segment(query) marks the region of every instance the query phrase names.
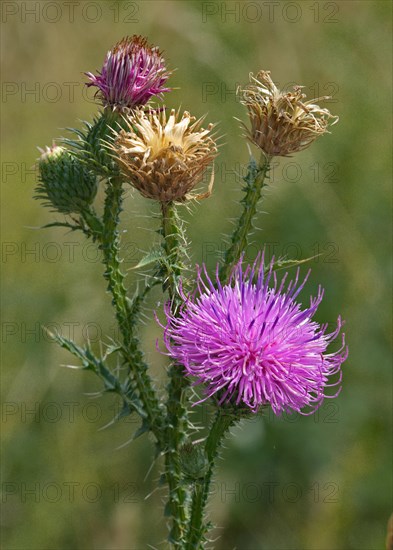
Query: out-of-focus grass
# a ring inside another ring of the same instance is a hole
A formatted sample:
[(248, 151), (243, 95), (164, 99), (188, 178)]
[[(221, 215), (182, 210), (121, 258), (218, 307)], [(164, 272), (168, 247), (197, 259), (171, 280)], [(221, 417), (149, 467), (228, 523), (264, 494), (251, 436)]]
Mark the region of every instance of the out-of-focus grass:
[[(278, 163), (261, 212), (250, 257), (266, 242), (274, 252), (305, 256), (324, 252), (311, 266), (310, 294), (321, 281), (327, 292), (317, 320), (334, 322), (339, 313), (345, 318), (350, 355), (344, 369), (343, 392), (313, 417), (257, 420), (245, 423), (228, 443), (218, 474), (210, 511), (218, 524), (216, 548), (374, 549), (382, 547), (391, 504), (389, 355), (390, 319), (388, 276), (390, 269), (390, 110), (390, 2), (298, 2), (299, 20), (284, 3), (275, 8), (273, 21), (269, 21), (266, 2), (143, 1), (135, 3), (81, 2), (75, 8), (74, 22), (69, 22), (68, 8), (60, 1), (58, 22), (46, 2), (28, 3), (39, 15), (23, 15), (23, 2), (15, 2), (16, 15), (3, 14), (2, 229), (3, 259), (3, 545), (4, 549), (83, 548), (117, 549), (155, 547), (165, 538), (162, 493), (153, 491), (160, 471), (155, 465), (150, 472), (150, 445), (146, 437), (116, 451), (137, 426), (133, 420), (98, 431), (112, 416), (117, 403), (108, 396), (95, 401), (86, 394), (100, 389), (93, 376), (60, 368), (71, 359), (44, 336), (39, 326), (55, 324), (65, 334), (82, 341), (88, 326), (91, 338), (113, 332), (113, 318), (98, 259), (78, 235), (35, 228), (50, 221), (52, 215), (33, 200), (34, 174), (28, 171), (37, 157), (36, 145), (44, 145), (81, 119), (91, 119), (98, 106), (83, 93), (84, 71), (98, 69), (108, 48), (125, 34), (142, 33), (165, 50), (170, 67), (178, 67), (170, 82), (177, 88), (166, 98), (167, 106), (184, 106), (198, 116), (208, 111), (208, 121), (218, 121), (225, 137), (218, 163), (214, 195), (185, 214), (194, 244), (193, 260), (213, 266), (232, 218), (239, 212), (240, 185), (237, 175), (249, 154), (234, 117), (246, 119), (244, 109), (232, 95), (236, 85), (247, 81), (248, 73), (264, 67), (280, 85), (295, 81), (322, 95), (334, 92), (331, 111), (340, 116), (340, 123), (307, 151)], [(127, 267), (133, 265), (153, 238), (155, 205), (130, 192), (122, 215), (131, 246), (127, 251)], [(147, 322), (142, 331), (146, 351), (160, 385), (166, 362), (155, 350), (155, 339), (161, 334), (154, 322)], [(148, 303), (148, 317), (160, 298), (159, 292)], [(337, 5), (336, 22), (325, 21), (333, 7)], [(119, 6), (120, 22), (114, 22), (115, 8)], [(127, 13), (138, 21), (122, 22)], [(313, 22), (318, 4), (320, 22)]]

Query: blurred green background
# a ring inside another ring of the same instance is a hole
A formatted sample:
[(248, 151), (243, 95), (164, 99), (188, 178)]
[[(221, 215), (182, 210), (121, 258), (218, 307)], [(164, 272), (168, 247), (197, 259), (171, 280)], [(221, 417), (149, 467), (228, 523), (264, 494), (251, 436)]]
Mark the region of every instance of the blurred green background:
[[(276, 165), (259, 217), (255, 243), (247, 252), (251, 259), (265, 242), (275, 254), (307, 257), (320, 252), (321, 256), (313, 262), (308, 294), (321, 282), (327, 291), (316, 320), (334, 323), (339, 313), (345, 318), (350, 357), (344, 365), (343, 392), (312, 417), (257, 418), (238, 427), (226, 446), (210, 504), (217, 550), (289, 549), (330, 550), (383, 548), (391, 507), (390, 272), (390, 160), (391, 6), (389, 1), (297, 2), (148, 1), (136, 2), (2, 2), (2, 265), (3, 269), (2, 370), (2, 503), (2, 549), (135, 549), (165, 547), (164, 492), (155, 490), (160, 465), (151, 466), (151, 443), (146, 436), (120, 449), (138, 424), (129, 419), (99, 432), (119, 407), (110, 395), (97, 400), (90, 395), (101, 388), (93, 375), (61, 368), (72, 359), (46, 336), (39, 327), (47, 324), (82, 343), (88, 332), (93, 343), (114, 332), (114, 321), (97, 252), (77, 234), (66, 234), (60, 229), (36, 229), (52, 220), (50, 212), (34, 200), (36, 145), (44, 146), (97, 111), (92, 91), (84, 89), (84, 72), (99, 69), (107, 50), (124, 35), (143, 34), (165, 51), (169, 67), (178, 67), (170, 81), (175, 90), (166, 96), (166, 105), (191, 110), (197, 117), (207, 112), (209, 121), (220, 121), (220, 132), (226, 135), (217, 164), (214, 195), (185, 213), (195, 262), (205, 261), (212, 268), (239, 209), (241, 169), (249, 154), (235, 117), (246, 120), (246, 112), (233, 96), (236, 86), (247, 81), (249, 72), (267, 69), (281, 86), (294, 82), (304, 84), (309, 95), (334, 95), (328, 106), (341, 122), (309, 149)], [(155, 204), (129, 192), (124, 211), (125, 267), (132, 267), (156, 238)], [(158, 385), (163, 386), (166, 361), (154, 348), (161, 331), (151, 319), (162, 298), (158, 292), (150, 297), (142, 330), (144, 346)], [(131, 271), (128, 280), (131, 291), (138, 277)]]

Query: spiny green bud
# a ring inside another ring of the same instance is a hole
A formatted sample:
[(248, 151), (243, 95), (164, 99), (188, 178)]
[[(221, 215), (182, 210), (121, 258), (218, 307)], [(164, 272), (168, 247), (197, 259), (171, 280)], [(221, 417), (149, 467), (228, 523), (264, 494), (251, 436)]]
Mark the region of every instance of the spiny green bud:
[(48, 147), (44, 150), (40, 150), (42, 154), (38, 162), (40, 182), (36, 189), (36, 194), (35, 198), (44, 200), (44, 205), (52, 207), (57, 211), (64, 214), (79, 213), (88, 210), (96, 195), (97, 191), (97, 178), (79, 161), (77, 157), (62, 147), (54, 145), (52, 147)]
[(110, 153), (104, 143), (114, 141), (112, 128), (118, 128), (121, 118), (119, 113), (113, 112), (106, 108), (101, 116), (95, 120), (93, 124), (87, 126), (87, 131), (85, 139), (84, 150), (87, 162), (94, 170), (105, 176), (112, 175), (117, 175), (120, 170), (112, 158)]
[(196, 482), (204, 478), (208, 469), (208, 460), (203, 447), (190, 441), (184, 444), (180, 449), (180, 466), (186, 480), (190, 482)]
[(64, 143), (72, 147), (79, 157), (87, 166), (90, 169), (99, 175), (106, 178), (119, 175), (120, 171), (118, 166), (112, 157), (112, 153), (108, 148), (113, 142), (115, 138), (114, 130), (118, 131), (125, 125), (125, 121), (119, 112), (106, 108), (91, 122), (85, 122), (83, 130), (68, 128), (76, 136), (72, 139), (64, 139)]

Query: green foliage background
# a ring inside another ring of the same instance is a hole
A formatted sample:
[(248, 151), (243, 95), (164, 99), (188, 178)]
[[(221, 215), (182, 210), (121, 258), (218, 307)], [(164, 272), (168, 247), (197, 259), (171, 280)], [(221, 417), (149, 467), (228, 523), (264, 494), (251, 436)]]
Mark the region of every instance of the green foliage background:
[[(165, 51), (169, 66), (178, 68), (170, 82), (176, 89), (165, 98), (169, 107), (181, 106), (198, 116), (208, 112), (208, 121), (218, 121), (225, 137), (218, 163), (213, 197), (192, 207), (192, 214), (186, 214), (195, 262), (206, 261), (211, 269), (233, 218), (239, 211), (240, 185), (238, 174), (249, 153), (234, 116), (246, 120), (245, 110), (234, 98), (235, 85), (247, 82), (248, 72), (267, 68), (281, 85), (294, 81), (306, 85), (306, 93), (335, 94), (329, 108), (341, 118), (330, 134), (293, 159), (282, 159), (276, 168), (259, 217), (250, 259), (264, 243), (275, 243), (275, 253), (306, 257), (321, 251), (323, 256), (313, 262), (308, 294), (321, 283), (327, 291), (317, 319), (333, 323), (340, 313), (345, 320), (350, 356), (345, 365), (342, 394), (312, 417), (260, 418), (243, 424), (228, 441), (209, 510), (218, 526), (216, 549), (382, 549), (391, 505), (390, 286), (390, 157), (391, 9), (389, 1), (297, 2), (300, 19), (286, 1), (275, 7), (273, 20), (269, 22), (268, 2), (153, 1), (130, 2), (78, 2), (73, 23), (63, 2), (54, 2), (62, 11), (58, 22), (46, 2), (27, 2), (28, 7), (39, 5), (37, 22), (31, 14), (22, 19), (23, 2), (10, 2), (19, 13), (3, 17), (2, 177), (3, 349), (2, 364), (3, 440), (3, 549), (137, 549), (160, 546), (166, 535), (162, 492), (154, 490), (160, 469), (155, 464), (151, 470), (150, 444), (146, 436), (120, 449), (137, 425), (130, 418), (100, 432), (118, 407), (111, 395), (95, 400), (88, 394), (101, 388), (92, 375), (60, 368), (72, 359), (47, 338), (39, 327), (56, 323), (63, 334), (82, 342), (88, 328), (92, 341), (113, 331), (114, 322), (98, 256), (78, 235), (37, 228), (53, 219), (32, 197), (36, 175), (29, 171), (37, 156), (36, 145), (43, 146), (82, 119), (91, 119), (97, 109), (92, 93), (83, 93), (84, 72), (99, 69), (106, 51), (125, 34), (143, 34)], [(133, 267), (156, 237), (155, 205), (130, 191), (124, 210), (125, 267)], [(153, 364), (157, 385), (162, 385), (167, 360), (154, 349), (161, 332), (151, 317), (161, 298), (157, 292), (148, 302), (142, 334), (146, 355)], [(130, 270), (130, 288), (138, 279)], [(37, 89), (37, 97), (23, 91)], [(135, 21), (123, 22), (128, 13)]]

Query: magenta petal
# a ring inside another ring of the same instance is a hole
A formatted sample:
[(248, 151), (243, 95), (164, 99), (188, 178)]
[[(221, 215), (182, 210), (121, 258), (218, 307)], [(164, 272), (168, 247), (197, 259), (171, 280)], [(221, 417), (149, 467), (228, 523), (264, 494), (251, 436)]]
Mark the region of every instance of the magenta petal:
[(154, 47), (148, 46), (146, 39), (140, 36), (135, 36), (122, 39), (112, 50), (108, 52), (101, 71), (97, 75), (86, 73), (90, 81), (87, 85), (97, 87), (100, 96), (104, 104), (116, 108), (133, 108), (144, 105), (154, 96), (158, 96), (171, 90), (164, 85), (171, 73), (165, 68), (165, 61), (158, 49)]

